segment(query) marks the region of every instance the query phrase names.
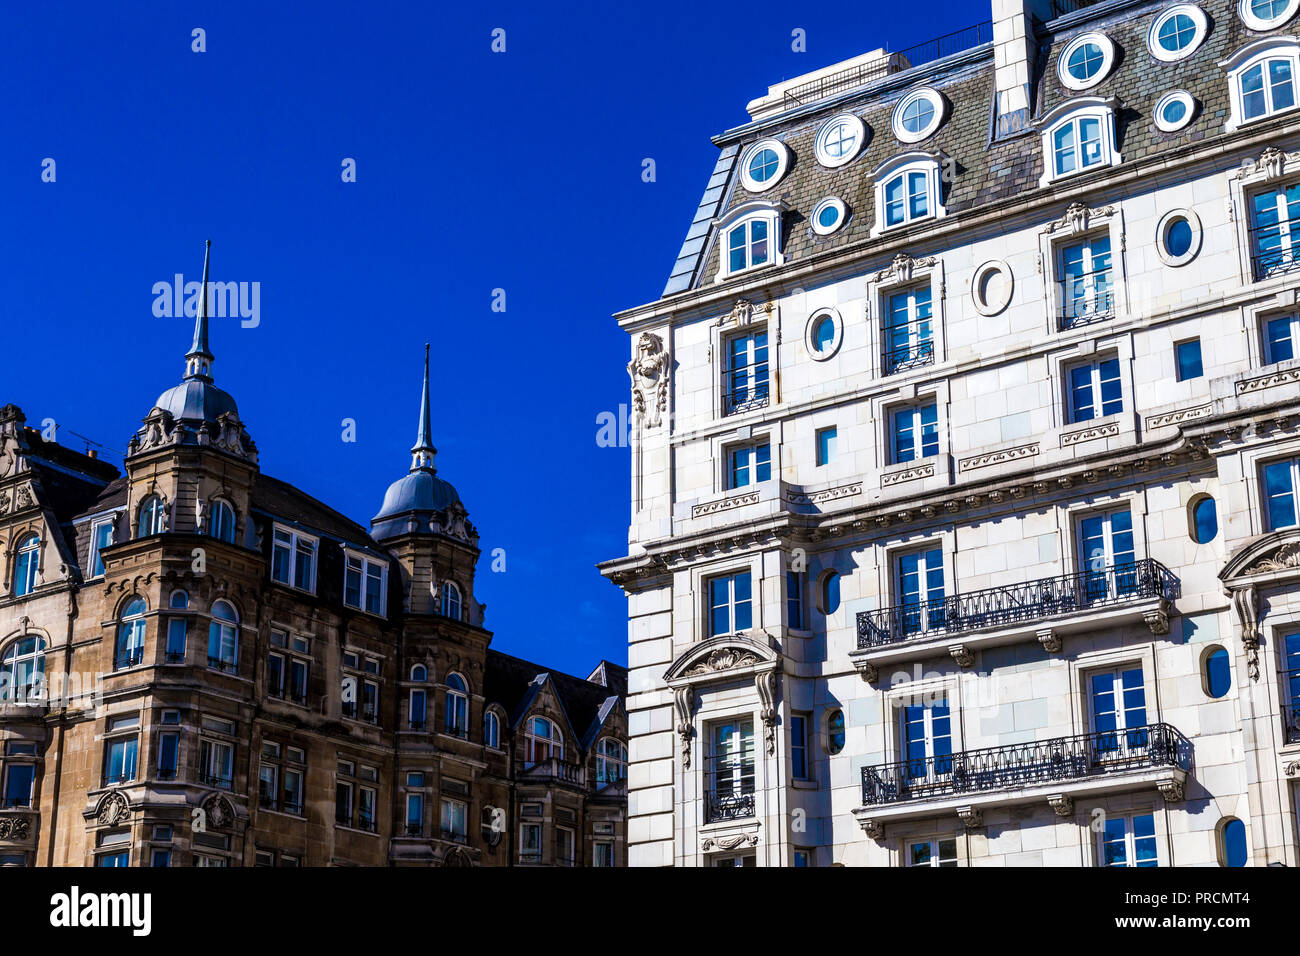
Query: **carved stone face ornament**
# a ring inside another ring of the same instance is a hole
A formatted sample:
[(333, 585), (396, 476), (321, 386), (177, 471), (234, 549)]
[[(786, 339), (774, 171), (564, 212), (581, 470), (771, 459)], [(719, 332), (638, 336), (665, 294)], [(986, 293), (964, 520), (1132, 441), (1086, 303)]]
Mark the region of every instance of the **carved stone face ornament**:
[(667, 402), (668, 376), (669, 369), (668, 356), (664, 349), (662, 339), (653, 333), (644, 332), (638, 340), (636, 357), (628, 363), (627, 370), (631, 380), (633, 412), (643, 422), (646, 428), (655, 428), (660, 425)]

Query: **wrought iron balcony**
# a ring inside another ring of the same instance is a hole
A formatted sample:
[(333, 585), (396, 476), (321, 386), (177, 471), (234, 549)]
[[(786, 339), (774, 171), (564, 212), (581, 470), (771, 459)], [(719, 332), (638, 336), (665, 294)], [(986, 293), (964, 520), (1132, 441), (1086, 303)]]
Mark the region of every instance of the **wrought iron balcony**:
[(231, 776), (221, 774), (207, 771), (201, 771), (198, 776), (199, 782), (205, 785), (228, 790), (232, 788), (233, 781)]
[(765, 381), (749, 387), (737, 388), (725, 392), (723, 396), (723, 415), (729, 415), (736, 414), (758, 408), (764, 407), (769, 404), (769, 385)]
[(1281, 672), (1284, 701), (1283, 711), (1288, 743), (1300, 742), (1300, 668)]
[(452, 829), (442, 828), (440, 834), (442, 840), (462, 844), (467, 844), (468, 840), (466, 833), (460, 832)]
[[(1115, 299), (1110, 287), (1110, 268), (1104, 268), (1091, 273), (1070, 276), (1063, 285), (1063, 309), (1059, 324), (1062, 331), (1109, 320), (1115, 317)], [(1095, 291), (1086, 288), (1083, 284), (1090, 281), (1096, 283)]]
[(170, 650), (166, 652), (165, 661), (168, 664), (173, 664), (184, 663), (186, 655), (184, 651)]
[(1300, 268), (1300, 258), (1297, 254), (1296, 244), (1300, 239), (1300, 230), (1292, 230), (1290, 223), (1272, 223), (1251, 228), (1252, 270), (1257, 281), (1292, 272)]
[(1133, 771), (1167, 768), (1191, 771), (1192, 745), (1178, 730), (1168, 724), (1158, 723), (1124, 730), (1108, 731), (967, 751), (862, 768), (863, 803), (867, 806), (891, 805), (911, 801), (1046, 785), (1057, 785)]
[(236, 671), (236, 663), (233, 661), (229, 661), (214, 657), (208, 656), (208, 667), (220, 671), (229, 673)]
[(894, 374), (916, 368), (934, 364), (935, 358), (934, 343), (930, 340), (924, 340), (916, 343), (888, 350), (884, 354), (884, 365), (885, 375)]
[(1065, 614), (1085, 612), (1158, 598), (1169, 600), (1177, 595), (1177, 578), (1157, 560), (1148, 559), (1019, 584), (957, 594), (932, 601), (911, 603), (857, 614), (857, 647), (863, 650), (993, 628), (1030, 624)]
[(705, 824), (754, 817), (756, 813), (754, 793), (722, 793), (710, 792), (707, 797), (705, 809)]
[(137, 647), (128, 649), (121, 651), (116, 655), (115, 662), (115, 671), (137, 666), (143, 662), (143, 647)]

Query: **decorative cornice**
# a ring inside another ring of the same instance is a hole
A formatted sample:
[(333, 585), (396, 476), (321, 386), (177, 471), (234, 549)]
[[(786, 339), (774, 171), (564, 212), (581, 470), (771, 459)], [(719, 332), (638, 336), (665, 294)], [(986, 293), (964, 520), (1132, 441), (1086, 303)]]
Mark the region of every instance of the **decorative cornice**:
[(691, 513), (692, 519), (720, 512), (727, 511), (757, 503), (760, 499), (759, 491), (755, 491), (712, 502), (692, 506)]
[(859, 495), (862, 490), (862, 482), (855, 482), (848, 484), (812, 492), (803, 492), (787, 491), (784, 497), (790, 504), (797, 505), (822, 504), (826, 502)]
[(1060, 437), (1060, 444), (1062, 448), (1102, 438), (1117, 436), (1120, 430), (1118, 423), (1110, 423), (1083, 429), (1077, 431), (1064, 433)]
[(1198, 406), (1149, 416), (1145, 420), (1146, 428), (1156, 428), (1202, 418), (1211, 414), (1213, 410), (1213, 402)]
[(1274, 372), (1253, 378), (1238, 380), (1235, 384), (1235, 389), (1237, 396), (1260, 390), (1282, 385), (1300, 382), (1300, 368), (1294, 368)]
[(994, 465), (1007, 461), (1017, 460), (1038, 455), (1040, 447), (1038, 442), (999, 450), (959, 460), (958, 470), (964, 472)]
[(898, 471), (883, 473), (881, 477), (881, 487), (889, 487), (908, 481), (930, 477), (935, 474), (935, 467), (933, 462), (927, 462), (913, 467)]

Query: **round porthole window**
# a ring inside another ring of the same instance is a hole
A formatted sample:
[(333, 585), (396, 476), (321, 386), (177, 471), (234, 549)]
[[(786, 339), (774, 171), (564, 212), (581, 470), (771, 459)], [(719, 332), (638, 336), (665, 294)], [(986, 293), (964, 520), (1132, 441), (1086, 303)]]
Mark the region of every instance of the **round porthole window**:
[(1204, 39), (1207, 31), (1208, 23), (1206, 16), (1196, 5), (1184, 4), (1169, 8), (1154, 19), (1148, 35), (1148, 45), (1152, 54), (1160, 61), (1170, 62), (1182, 59), (1196, 50)]
[(1175, 267), (1185, 265), (1197, 256), (1201, 242), (1201, 225), (1199, 219), (1192, 210), (1179, 208), (1165, 213), (1157, 223), (1156, 238), (1157, 252), (1164, 264)]
[(842, 322), (837, 312), (830, 309), (821, 309), (811, 315), (805, 328), (805, 343), (812, 358), (817, 361), (824, 361), (832, 357), (837, 352), (842, 340)]
[(978, 267), (972, 279), (972, 299), (977, 310), (981, 315), (990, 316), (998, 314), (1006, 308), (1011, 299), (1014, 284), (1013, 275), (1007, 263), (1001, 260), (991, 260)]
[(844, 204), (840, 199), (832, 197), (823, 200), (814, 208), (811, 219), (811, 225), (814, 233), (818, 235), (828, 235), (840, 229), (846, 219), (846, 209)]
[(1188, 92), (1180, 90), (1165, 94), (1157, 103), (1154, 110), (1154, 120), (1158, 129), (1164, 132), (1173, 132), (1183, 129), (1191, 122), (1195, 114), (1195, 102)]
[(902, 143), (915, 143), (926, 139), (936, 131), (943, 121), (946, 110), (946, 102), (937, 91), (927, 88), (922, 88), (909, 93), (895, 108), (892, 124), (895, 137)]
[(741, 180), (746, 189), (752, 192), (762, 192), (774, 185), (782, 178), (788, 166), (789, 152), (785, 145), (776, 140), (763, 140), (750, 147), (743, 156), (741, 168)]
[(866, 128), (861, 119), (850, 114), (840, 114), (828, 121), (820, 130), (815, 141), (815, 154), (820, 164), (829, 168), (836, 168), (847, 164), (862, 150), (867, 140)]
[(1259, 31), (1269, 30), (1281, 25), (1294, 17), (1299, 0), (1240, 0), (1238, 8), (1239, 15), (1244, 24), (1252, 30)]
[(1062, 51), (1058, 65), (1058, 75), (1062, 84), (1072, 90), (1084, 90), (1102, 81), (1109, 73), (1114, 63), (1115, 49), (1111, 40), (1102, 33), (1085, 33), (1071, 41)]

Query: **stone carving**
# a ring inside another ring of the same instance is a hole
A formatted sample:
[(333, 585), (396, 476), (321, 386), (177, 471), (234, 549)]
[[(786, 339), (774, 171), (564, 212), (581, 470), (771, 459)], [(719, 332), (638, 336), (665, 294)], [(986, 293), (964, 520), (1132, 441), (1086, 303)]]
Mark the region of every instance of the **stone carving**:
[(644, 331), (638, 339), (636, 356), (628, 364), (627, 369), (631, 382), (633, 413), (649, 428), (653, 429), (660, 425), (667, 402), (669, 375), (669, 358), (660, 336)]
[(1184, 798), (1185, 792), (1183, 783), (1175, 780), (1165, 780), (1157, 783), (1157, 787), (1166, 802), (1181, 802)]
[(1060, 440), (1061, 448), (1084, 442), (1107, 437), (1112, 437), (1118, 435), (1120, 430), (1118, 423), (1110, 423), (1104, 425), (1096, 426), (1068, 433), (1062, 434)]
[(1169, 634), (1169, 605), (1167, 601), (1162, 600), (1157, 608), (1143, 614), (1143, 619), (1153, 635), (1160, 636)]
[(1294, 153), (1287, 153), (1275, 146), (1268, 146), (1261, 153), (1258, 159), (1247, 159), (1243, 161), (1236, 174), (1236, 179), (1241, 180), (1262, 172), (1264, 178), (1271, 181), (1280, 178), (1283, 174), (1286, 161), (1298, 155)]
[(1293, 542), (1287, 542), (1267, 556), (1262, 558), (1245, 570), (1242, 574), (1257, 574), (1281, 571), (1300, 567), (1300, 544)]
[(130, 809), (126, 798), (120, 791), (113, 791), (106, 795), (100, 802), (96, 817), (99, 824), (105, 826), (115, 826), (129, 815)]
[(899, 253), (894, 258), (888, 268), (875, 272), (874, 281), (879, 282), (889, 280), (900, 283), (911, 282), (915, 268), (930, 268), (935, 266), (937, 260), (933, 257), (915, 258), (906, 253)]
[(1196, 419), (1209, 415), (1213, 409), (1212, 402), (1202, 405), (1147, 417), (1145, 425), (1149, 428), (1153, 428), (1166, 426)]
[(701, 848), (703, 852), (709, 852), (714, 850), (729, 851), (734, 850), (742, 846), (757, 846), (760, 838), (756, 832), (751, 834), (743, 834), (726, 837), (707, 837), (702, 841)]
[(1048, 797), (1048, 802), (1056, 815), (1060, 817), (1069, 817), (1073, 815), (1074, 807), (1072, 798), (1069, 795), (1057, 794)]
[(702, 675), (760, 663), (759, 657), (752, 653), (740, 649), (727, 647), (713, 650), (707, 657), (684, 672), (682, 676), (687, 677)]
[(1280, 385), (1289, 384), (1300, 382), (1300, 369), (1287, 369), (1254, 378), (1240, 380), (1235, 383), (1236, 394), (1240, 395)]
[(452, 847), (446, 851), (441, 862), (441, 866), (459, 868), (472, 867), (472, 862), (467, 852), (459, 847)]
[(766, 671), (755, 676), (755, 682), (760, 702), (760, 713), (765, 729), (766, 752), (768, 756), (774, 755), (776, 747), (775, 733), (776, 721), (776, 712), (774, 704), (776, 685), (776, 676), (774, 671)]
[(33, 497), (30, 485), (23, 485), (17, 489), (15, 510), (19, 510), (30, 507), (33, 503)]
[(203, 498), (198, 498), (196, 505), (196, 514), (195, 525), (197, 533), (203, 534), (209, 505)]
[(233, 823), (235, 815), (233, 807), (228, 798), (222, 795), (212, 795), (203, 802), (202, 806), (206, 816), (206, 822), (209, 827), (220, 829), (228, 827)]
[(692, 720), (694, 705), (694, 692), (692, 686), (677, 687), (674, 692), (674, 702), (677, 719), (676, 731), (681, 739), (683, 769), (691, 769), (691, 738), (693, 734)]
[(693, 506), (691, 513), (693, 518), (721, 511), (725, 511), (759, 502), (760, 496), (758, 492), (749, 493)]
[(884, 838), (885, 834), (885, 825), (879, 821), (867, 817), (858, 821), (858, 825), (862, 827), (862, 832), (866, 834), (869, 839), (876, 840), (880, 840)]
[(974, 662), (973, 654), (967, 646), (963, 644), (957, 644), (949, 647), (948, 651), (960, 668), (969, 668), (973, 666)]
[(1233, 591), (1231, 600), (1232, 606), (1238, 617), (1242, 633), (1242, 644), (1246, 654), (1249, 674), (1252, 680), (1258, 681), (1260, 672), (1259, 667), (1259, 637), (1257, 595), (1254, 587), (1245, 587)]
[(10, 504), (10, 498), (8, 492), (0, 492), (0, 514), (7, 512)]
[(934, 476), (934, 464), (930, 462), (900, 471), (883, 474), (881, 478), (881, 487), (889, 487), (907, 481)]
[(802, 492), (788, 492), (786, 496), (787, 501), (795, 505), (819, 504), (829, 501), (859, 495), (862, 489), (862, 485), (859, 481), (853, 483), (819, 491), (806, 493)]
[(21, 841), (29, 838), (31, 822), (27, 816), (5, 816), (0, 818), (0, 840), (6, 840)]
[(978, 808), (966, 806), (957, 808), (956, 813), (967, 829), (976, 829), (983, 826), (982, 811)]
[(1037, 631), (1037, 638), (1041, 646), (1049, 653), (1060, 653), (1062, 646), (1062, 637), (1052, 629), (1049, 628)]
[(1284, 766), (1284, 774), (1288, 777), (1293, 777), (1300, 773), (1300, 761), (1292, 761)]
[(1048, 233), (1065, 230), (1072, 234), (1082, 233), (1088, 229), (1093, 219), (1110, 216), (1114, 211), (1114, 207), (1090, 208), (1086, 204), (1077, 202), (1071, 204), (1060, 219), (1049, 224), (1047, 228)]
[(959, 471), (965, 471), (972, 470), (1014, 460), (1035, 456), (1039, 454), (1039, 443), (1031, 444), (1004, 449), (993, 452), (964, 459), (959, 462)]
[(861, 660), (855, 660), (854, 664), (862, 680), (868, 683), (874, 683), (878, 678), (878, 669), (876, 665), (870, 662)]

